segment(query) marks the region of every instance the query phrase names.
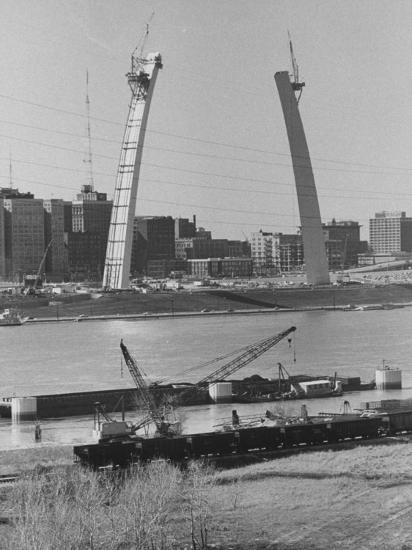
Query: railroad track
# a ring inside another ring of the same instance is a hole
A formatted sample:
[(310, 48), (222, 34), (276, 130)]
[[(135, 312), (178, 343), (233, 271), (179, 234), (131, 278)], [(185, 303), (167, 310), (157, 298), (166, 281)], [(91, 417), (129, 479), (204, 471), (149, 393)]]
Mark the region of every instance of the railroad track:
[(18, 474), (0, 474), (0, 484), (7, 484), (16, 482), (20, 477), (20, 475)]

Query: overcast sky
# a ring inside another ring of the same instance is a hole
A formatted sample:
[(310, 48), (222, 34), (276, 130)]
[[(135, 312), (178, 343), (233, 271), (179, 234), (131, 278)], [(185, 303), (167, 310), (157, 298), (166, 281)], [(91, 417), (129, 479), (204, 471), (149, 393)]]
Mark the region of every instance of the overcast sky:
[(301, 76), (306, 83), (300, 107), (312, 160), (323, 221), (349, 219), (358, 220), (364, 227), (363, 237), (368, 239), (367, 222), (378, 210), (404, 210), (412, 217), (412, 72), (409, 65), (412, 48), (412, 1), (361, 0), (58, 0), (1, 0), (0, 115), (0, 186), (10, 185), (9, 160), (12, 156), (12, 185), (37, 197), (72, 199), (88, 179), (86, 127), (86, 72), (88, 68), (95, 189), (112, 196), (130, 95), (125, 75), (130, 65), (130, 55), (144, 33), (146, 22), (153, 16), (145, 52), (160, 51), (165, 65), (158, 77), (151, 106), (137, 201), (137, 215), (197, 216), (198, 225), (212, 230), (214, 237), (242, 238), (259, 229), (294, 233), (300, 224), (285, 127), (273, 76), (276, 71), (290, 70), (287, 30), (291, 32)]

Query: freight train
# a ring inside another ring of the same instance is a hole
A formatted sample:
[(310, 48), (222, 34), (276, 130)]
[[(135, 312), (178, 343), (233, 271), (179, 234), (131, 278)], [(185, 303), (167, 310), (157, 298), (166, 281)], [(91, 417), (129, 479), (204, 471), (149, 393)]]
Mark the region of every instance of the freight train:
[(246, 455), (250, 453), (271, 452), (276, 456), (276, 451), (284, 449), (338, 443), (349, 440), (361, 440), (372, 438), (386, 437), (406, 432), (412, 432), (412, 410), (404, 410), (365, 417), (358, 415), (344, 415), (321, 419), (310, 419), (304, 423), (294, 423), (281, 426), (263, 424), (257, 427), (235, 428), (224, 431), (181, 435), (172, 437), (162, 436), (149, 437), (133, 435), (105, 440), (95, 444), (74, 446), (75, 461), (93, 468), (108, 466), (125, 467), (136, 462), (164, 459), (179, 463), (183, 463), (193, 459), (210, 459), (214, 458)]

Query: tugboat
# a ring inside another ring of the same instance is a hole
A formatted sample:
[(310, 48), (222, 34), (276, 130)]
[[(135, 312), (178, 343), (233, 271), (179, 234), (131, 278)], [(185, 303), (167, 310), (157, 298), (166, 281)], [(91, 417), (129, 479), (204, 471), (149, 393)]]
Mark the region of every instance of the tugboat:
[(24, 324), (28, 319), (28, 317), (22, 317), (17, 310), (13, 309), (4, 309), (3, 313), (0, 313), (0, 326), (19, 326)]

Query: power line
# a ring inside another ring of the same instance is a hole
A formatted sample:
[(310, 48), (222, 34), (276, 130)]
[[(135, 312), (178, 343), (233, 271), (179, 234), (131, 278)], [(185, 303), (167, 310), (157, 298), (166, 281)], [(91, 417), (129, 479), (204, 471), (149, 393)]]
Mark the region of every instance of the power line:
[[(26, 104), (32, 106), (45, 109), (54, 112), (56, 112), (82, 118), (85, 118), (87, 115), (80, 113), (47, 105), (17, 98), (9, 95), (0, 93), (0, 98), (7, 99), (16, 102)], [(113, 125), (121, 125), (121, 123), (112, 121), (105, 119), (95, 117), (91, 117), (91, 119)]]
[[(285, 185), (290, 185), (272, 180), (266, 180), (254, 178), (247, 178), (239, 176), (232, 176), (223, 174), (200, 171), (196, 171), (182, 168), (178, 168), (166, 165), (161, 165), (143, 161), (142, 165), (151, 166), (157, 168), (183, 172), (200, 175), (204, 175), (242, 181), (248, 181), (258, 183)], [(181, 151), (174, 149), (169, 149), (146, 145), (145, 148), (149, 149), (160, 150), (174, 153), (191, 155), (217, 159), (258, 164), (264, 164), (276, 166), (282, 166), (290, 168), (290, 164), (261, 161), (223, 157), (216, 155)], [(38, 142), (34, 142), (30, 140), (2, 134), (0, 136), (6, 139), (10, 139), (25, 143), (33, 144), (58, 150), (72, 152), (78, 154), (84, 155), (84, 151), (68, 147)], [(316, 167), (315, 170), (319, 170), (362, 173), (377, 174), (374, 172), (370, 172), (354, 170), (343, 170), (336, 168), (332, 168)], [(117, 157), (95, 153), (94, 156), (108, 160), (118, 161)], [(389, 175), (387, 172), (383, 175)]]
[[(161, 135), (206, 144), (216, 145), (220, 147), (224, 147), (259, 153), (263, 154), (290, 157), (290, 153), (282, 153), (274, 151), (259, 149), (237, 144), (235, 145), (223, 142), (187, 136), (150, 129), (146, 129), (146, 132), (154, 134)], [(330, 159), (311, 156), (312, 161), (316, 161), (347, 165), (348, 166), (361, 166), (365, 168), (374, 168), (378, 170), (394, 170), (404, 172), (411, 172), (412, 168), (396, 166), (381, 166), (372, 164), (355, 162), (337, 159)], [(46, 109), (51, 111), (70, 115), (85, 119), (86, 115), (77, 112), (50, 106), (18, 98), (5, 94), (0, 93), (0, 97), (5, 99)], [(316, 170), (325, 170), (360, 173), (380, 174), (381, 172), (358, 170), (347, 170), (335, 168), (321, 167), (316, 167)], [(124, 126), (122, 123), (98, 117), (90, 117), (91, 120), (97, 121), (113, 125)], [(386, 172), (387, 176), (392, 174)], [(242, 159), (231, 159), (234, 160), (244, 160)], [(172, 150), (172, 152), (182, 152)], [(16, 125), (19, 123), (11, 123)]]
[[(269, 195), (283, 195), (296, 197), (296, 191), (294, 185), (290, 183), (273, 182), (273, 184), (280, 186), (285, 186), (290, 188), (290, 190), (286, 192), (275, 190), (269, 190), (247, 189), (239, 188), (197, 184), (193, 183), (181, 183), (155, 179), (144, 177), (141, 182), (142, 183), (148, 182), (181, 187), (192, 187), (210, 190), (211, 189), (222, 191), (226, 191)], [(323, 193), (320, 188), (318, 195), (322, 197), (327, 197), (345, 199), (370, 200), (372, 198), (380, 198), (393, 197), (393, 193), (380, 191), (372, 192), (377, 197), (352, 195), (338, 195), (335, 193), (331, 194)], [(412, 197), (412, 193), (397, 193), (397, 196)], [(327, 186), (328, 191), (341, 191), (341, 189)], [(304, 194), (304, 196), (314, 196), (311, 194)], [(364, 193), (361, 189), (360, 193)]]
[[(84, 136), (80, 134), (59, 130), (37, 126), (16, 122), (5, 120), (0, 120), (0, 124), (8, 124), (14, 126), (21, 127), (27, 129), (37, 130), (49, 133), (63, 135), (70, 137), (80, 138), (84, 138)], [(117, 140), (106, 138), (93, 137), (94, 142), (95, 140), (105, 142), (119, 144), (119, 140)]]
[[(84, 153), (83, 151), (67, 147), (57, 145), (38, 142), (33, 142), (33, 140), (26, 139), (22, 138), (17, 138), (13, 136), (9, 136), (4, 134), (0, 134), (0, 138), (10, 139), (25, 143), (29, 143), (31, 145), (37, 145), (42, 147), (46, 147), (58, 150), (77, 153), (83, 155)], [(94, 154), (94, 156), (111, 160), (119, 160), (116, 158), (105, 155), (99, 154)]]
[[(217, 155), (188, 151), (145, 145), (144, 148), (180, 154), (201, 157), (253, 164), (273, 166), (283, 166), (289, 168), (293, 166), (288, 163), (284, 163), (228, 157), (224, 157)], [(70, 152), (83, 155), (84, 151), (62, 146), (34, 141), (4, 134), (0, 134), (0, 137), (34, 145)], [(335, 171), (346, 173), (378, 174), (378, 172), (353, 170), (323, 167), (314, 167), (315, 170)], [(239, 179), (245, 179), (238, 176), (229, 176), (222, 174), (217, 174), (206, 172), (196, 172), (190, 171), (190, 173), (194, 173), (226, 178)], [(167, 166), (157, 165), (145, 162), (141, 163), (159, 168), (165, 168), (174, 170), (187, 171), (182, 168), (178, 168)], [(94, 153), (94, 156), (110, 160), (117, 161), (119, 158), (97, 153)], [(255, 179), (256, 178), (246, 178), (250, 181), (265, 183), (273, 183), (272, 181)], [(57, 131), (59, 133), (73, 137), (83, 137), (81, 135)], [(96, 138), (107, 142), (120, 143), (114, 140), (111, 140)], [(36, 128), (28, 125), (22, 125), (23, 127)], [(39, 128), (38, 129), (42, 131), (48, 131), (47, 129)], [(391, 175), (388, 173), (380, 173), (383, 175)]]
[[(17, 159), (13, 158), (13, 163), (27, 164), (30, 165), (49, 168), (65, 171), (79, 173), (87, 173), (87, 170), (83, 169), (71, 168), (55, 165), (45, 163), (41, 163), (34, 161), (29, 161)], [(111, 175), (106, 173), (100, 172), (93, 172), (96, 174), (106, 177), (110, 176), (114, 178), (115, 174)], [(0, 160), (8, 160), (8, 158), (4, 157), (0, 157)]]
[[(159, 204), (164, 204), (176, 206), (183, 206), (199, 210), (205, 209), (207, 210), (222, 211), (230, 213), (232, 212), (250, 215), (267, 215), (275, 217), (295, 218), (293, 214), (280, 213), (273, 211), (272, 212), (257, 210), (253, 211), (249, 210), (244, 210), (232, 208), (225, 208), (212, 205), (211, 206), (202, 204), (190, 204), (173, 201), (147, 199), (142, 196), (139, 200), (139, 204), (142, 202), (149, 202)], [(56, 188), (55, 185), (33, 180), (27, 180), (19, 178), (15, 178), (15, 181), (20, 181), (22, 182), (36, 184), (48, 187)], [(60, 186), (58, 190), (65, 189), (73, 191), (78, 191), (78, 188), (66, 186)], [(317, 217), (309, 217), (309, 219), (317, 219)], [(0, 178), (7, 178), (7, 176), (0, 176)]]
[[(205, 185), (192, 183), (181, 183), (143, 177), (140, 184), (147, 182), (165, 185), (181, 187), (191, 187), (210, 190), (226, 191), (258, 194), (279, 196), (278, 195), (294, 197), (296, 193), (293, 184), (280, 182), (265, 182), (273, 185), (289, 187), (290, 191), (284, 192), (277, 190), (271, 190), (247, 189), (231, 187), (214, 186), (209, 184)], [(335, 193), (331, 194), (325, 193), (320, 189), (318, 195), (321, 197), (327, 197), (351, 200), (351, 199), (362, 200), (370, 200), (373, 198), (383, 198), (392, 197), (393, 193), (378, 191), (369, 191), (369, 194), (364, 196), (354, 195), (338, 195)], [(57, 169), (72, 171), (85, 174), (88, 170), (74, 169), (70, 169), (59, 166), (13, 159), (13, 162), (38, 165), (44, 167), (49, 167)], [(57, 189), (74, 189), (66, 186), (58, 186), (53, 184), (49, 184), (36, 180), (32, 180), (21, 178), (13, 178), (17, 181), (37, 185), (53, 187)], [(115, 178), (115, 174), (110, 174), (102, 172), (94, 172), (100, 175), (108, 177)], [(398, 193), (397, 197), (412, 197), (412, 193)], [(341, 191), (341, 189), (328, 187), (328, 191)], [(313, 196), (309, 192), (306, 196)], [(0, 178), (6, 178), (0, 174)]]
[[(280, 213), (276, 212), (258, 211), (245, 210), (230, 208), (230, 209), (217, 206), (200, 205), (183, 203), (182, 202), (170, 201), (154, 199), (146, 199), (143, 197), (141, 197), (139, 202), (147, 202), (159, 204), (164, 204), (176, 206), (183, 206), (191, 208), (204, 209), (209, 210), (240, 213), (250, 215), (266, 215), (274, 217), (285, 217), (290, 218), (294, 217), (293, 214)], [(305, 220), (318, 220), (318, 216), (305, 216)]]

